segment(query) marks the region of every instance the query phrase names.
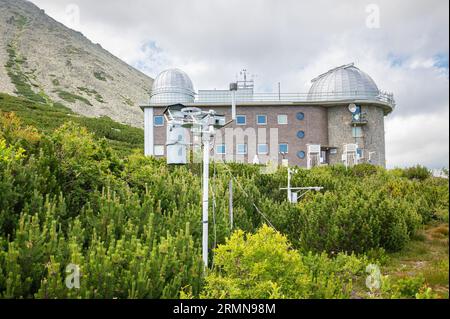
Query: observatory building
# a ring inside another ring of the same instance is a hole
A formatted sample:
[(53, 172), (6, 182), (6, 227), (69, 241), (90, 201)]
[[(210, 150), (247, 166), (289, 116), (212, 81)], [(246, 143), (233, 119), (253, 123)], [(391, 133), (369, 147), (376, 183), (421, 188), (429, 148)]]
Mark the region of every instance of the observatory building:
[[(263, 164), (272, 160), (279, 162), (286, 161), (291, 165), (309, 167), (342, 163), (348, 166), (364, 162), (385, 166), (385, 142), (384, 117), (395, 109), (393, 94), (380, 91), (373, 79), (352, 63), (332, 69), (312, 80), (311, 89), (306, 93), (255, 93), (253, 80), (247, 80), (245, 72), (242, 80), (231, 86), (233, 90), (200, 90), (196, 93), (192, 82), (186, 73), (178, 69), (167, 70), (158, 75), (154, 82), (149, 103), (140, 107), (144, 110), (145, 144), (145, 154), (151, 156), (175, 156), (186, 157), (194, 138), (190, 129), (179, 127), (175, 130), (167, 126), (167, 118), (164, 114), (167, 107), (178, 104), (183, 107), (199, 109), (204, 111), (213, 110), (218, 114), (224, 114), (227, 125), (219, 131), (212, 144), (211, 155), (215, 160), (234, 161)], [(232, 121), (232, 96), (235, 96), (236, 108), (236, 119)], [(178, 147), (172, 147), (178, 143)]]

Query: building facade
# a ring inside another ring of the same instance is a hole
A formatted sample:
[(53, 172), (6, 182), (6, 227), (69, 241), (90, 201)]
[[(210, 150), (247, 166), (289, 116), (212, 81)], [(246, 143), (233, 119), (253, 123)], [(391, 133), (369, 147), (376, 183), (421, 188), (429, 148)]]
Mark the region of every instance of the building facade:
[[(243, 80), (237, 83), (236, 100), (236, 120), (231, 122), (231, 90), (201, 90), (195, 93), (192, 83), (186, 73), (177, 69), (166, 70), (157, 77), (154, 83), (149, 104), (141, 107), (144, 111), (145, 139), (145, 154), (149, 156), (166, 156), (168, 127), (164, 112), (169, 105), (179, 104), (204, 110), (213, 110), (224, 115), (227, 126), (217, 131), (210, 156), (219, 161), (233, 161), (264, 164), (269, 161), (275, 161), (279, 163), (284, 159), (291, 165), (306, 167), (342, 163), (349, 165), (364, 162), (385, 166), (385, 144), (384, 117), (393, 111), (395, 104), (392, 94), (381, 92), (371, 78), (352, 64), (348, 64), (331, 70), (313, 79), (309, 93), (283, 94), (254, 93), (252, 81)], [(183, 132), (187, 137), (187, 146), (193, 142), (193, 138), (188, 129)]]

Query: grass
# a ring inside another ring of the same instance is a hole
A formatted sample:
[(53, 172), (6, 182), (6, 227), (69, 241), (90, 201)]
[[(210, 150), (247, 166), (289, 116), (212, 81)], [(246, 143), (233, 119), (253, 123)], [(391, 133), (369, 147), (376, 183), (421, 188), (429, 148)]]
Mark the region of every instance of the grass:
[(26, 26), (28, 21), (26, 17), (20, 14), (15, 13), (18, 18), (16, 21), (16, 26), (20, 29), (18, 30), (23, 30), (25, 26)]
[(94, 96), (94, 97), (97, 101), (101, 103), (105, 103), (102, 96), (95, 90), (94, 89), (90, 89), (83, 87), (77, 87), (78, 90), (85, 93), (89, 96)]
[[(424, 228), (412, 237), (411, 241), (400, 252), (386, 254), (384, 261), (379, 265), (382, 276), (388, 276), (392, 282), (398, 283), (412, 281), (410, 282), (419, 281), (423, 278), (426, 285), (431, 288), (438, 298), (449, 298), (449, 240), (448, 233), (449, 227), (448, 223), (435, 221), (433, 224), (423, 226)], [(356, 298), (367, 298), (369, 290), (366, 287), (366, 279), (368, 274), (364, 274), (356, 279), (353, 296)]]
[(127, 104), (129, 106), (133, 106), (131, 107), (135, 106), (135, 103), (129, 98), (122, 95), (121, 96), (123, 99), (126, 105)]
[(101, 81), (105, 81), (105, 82), (107, 81), (106, 74), (104, 72), (100, 71), (94, 71), (94, 73), (93, 73), (95, 78)]
[(25, 74), (22, 70), (21, 66), (27, 59), (23, 57), (19, 57), (16, 51), (15, 45), (13, 43), (9, 43), (7, 47), (8, 60), (5, 66), (7, 73), (15, 87), (15, 93), (20, 96), (24, 97), (32, 101), (42, 103), (46, 103), (46, 99), (32, 89), (32, 86), (37, 87), (31, 83), (29, 76)]
[(58, 94), (59, 97), (65, 101), (71, 103), (75, 103), (77, 100), (80, 101), (89, 106), (92, 106), (91, 102), (87, 99), (83, 97), (66, 91), (59, 89), (53, 91)]
[(94, 133), (97, 138), (106, 138), (113, 148), (123, 155), (129, 154), (135, 149), (143, 149), (144, 137), (143, 130), (118, 123), (107, 117), (91, 118), (81, 116), (74, 113), (68, 108), (60, 103), (46, 104), (38, 103), (22, 98), (15, 97), (5, 94), (0, 93), (0, 112), (13, 112), (17, 114), (25, 124), (35, 126), (40, 132), (47, 133), (56, 129), (66, 122), (70, 121), (78, 123)]
[(423, 276), (426, 282), (441, 298), (449, 298), (449, 227), (448, 223), (436, 223), (425, 226), (423, 230), (401, 251), (390, 255), (390, 260), (383, 270), (383, 273), (388, 275), (394, 279), (400, 279), (410, 277)]

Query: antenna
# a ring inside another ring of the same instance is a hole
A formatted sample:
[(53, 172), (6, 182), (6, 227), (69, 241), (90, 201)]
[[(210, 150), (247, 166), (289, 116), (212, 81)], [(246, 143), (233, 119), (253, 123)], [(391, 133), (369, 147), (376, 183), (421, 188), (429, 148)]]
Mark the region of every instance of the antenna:
[[(299, 199), (305, 195), (307, 193), (311, 191), (315, 191), (317, 192), (323, 189), (323, 187), (291, 187), (291, 174), (297, 172), (297, 169), (292, 169), (288, 167), (287, 175), (288, 179), (287, 184), (287, 188), (280, 188), (280, 190), (287, 190), (288, 201), (291, 203), (297, 203)], [(300, 197), (299, 195), (300, 192)]]
[(242, 69), (240, 72), (241, 80), (239, 80), (237, 81), (239, 90), (240, 89), (254, 89), (254, 75), (251, 76), (251, 79), (248, 79), (248, 70), (246, 69)]

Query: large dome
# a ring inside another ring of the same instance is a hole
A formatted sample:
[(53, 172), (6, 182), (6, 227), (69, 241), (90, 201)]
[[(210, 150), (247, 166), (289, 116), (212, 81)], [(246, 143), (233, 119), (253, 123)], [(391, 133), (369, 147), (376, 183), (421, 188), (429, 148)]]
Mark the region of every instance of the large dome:
[(371, 100), (375, 100), (379, 96), (380, 92), (376, 84), (371, 77), (356, 67), (352, 64), (345, 65), (332, 69), (312, 80), (312, 85), (307, 98), (312, 101), (330, 101), (354, 99)]
[(192, 82), (188, 75), (180, 69), (168, 69), (158, 75), (153, 84), (152, 91), (150, 95), (150, 103), (155, 104), (165, 104), (188, 103), (192, 103), (194, 100), (195, 94)]

